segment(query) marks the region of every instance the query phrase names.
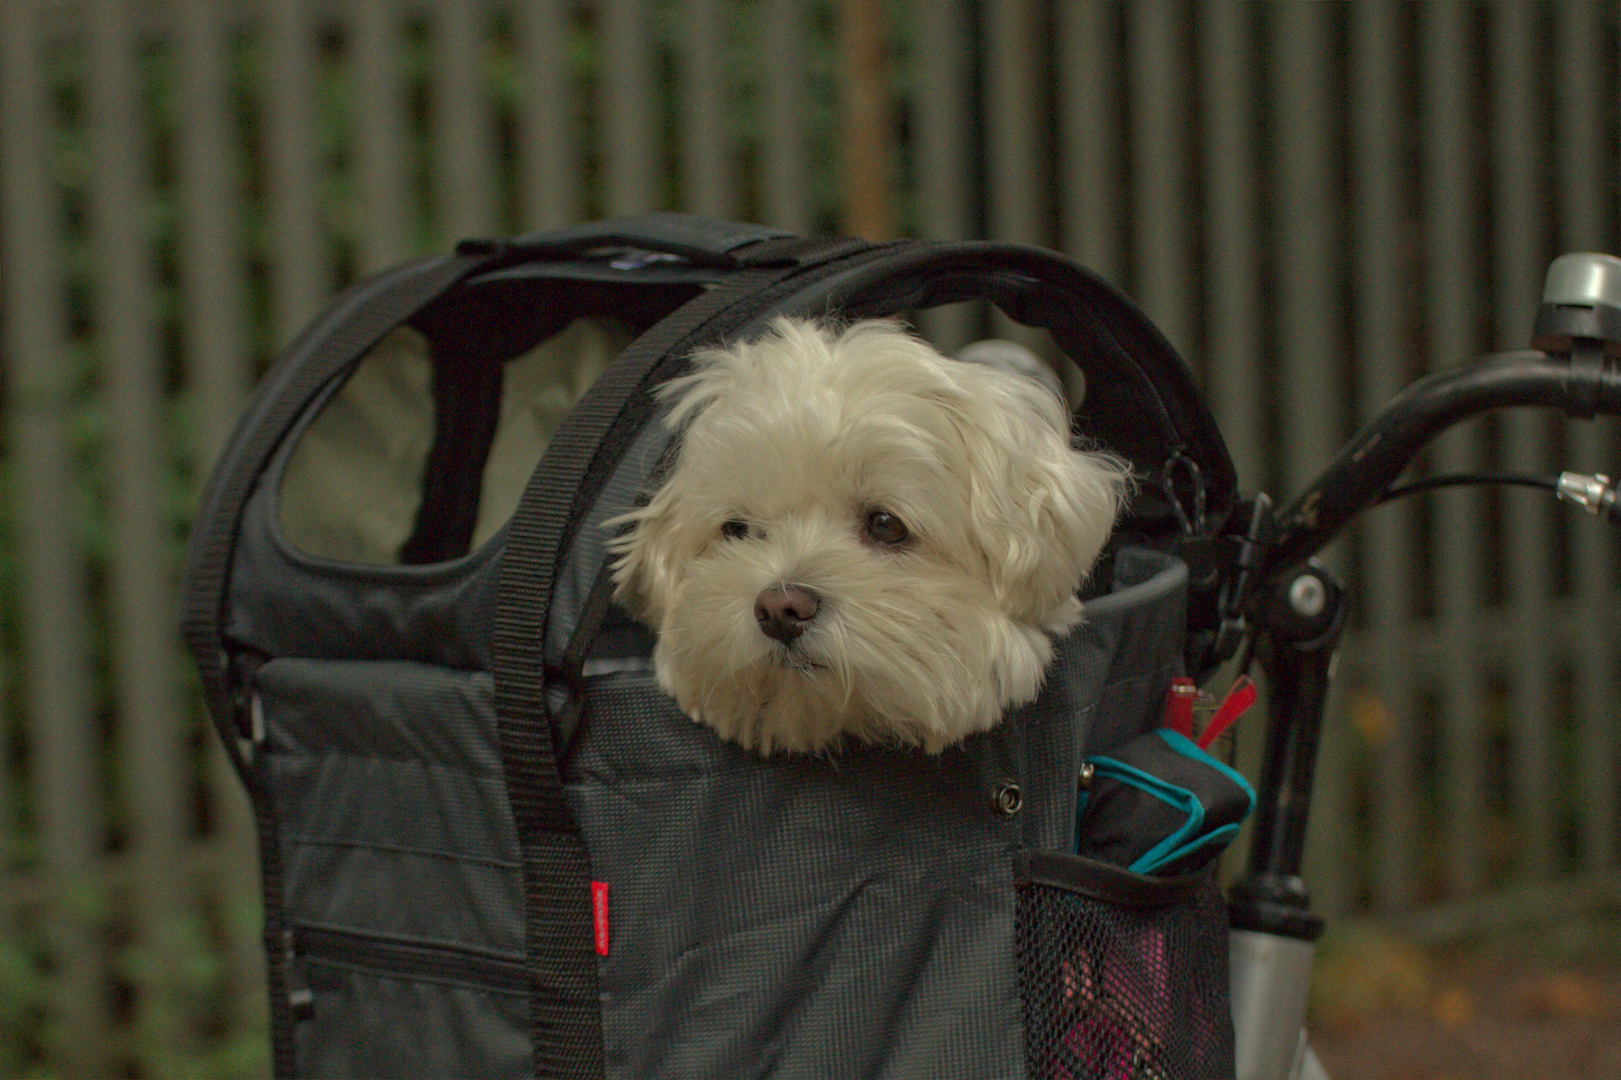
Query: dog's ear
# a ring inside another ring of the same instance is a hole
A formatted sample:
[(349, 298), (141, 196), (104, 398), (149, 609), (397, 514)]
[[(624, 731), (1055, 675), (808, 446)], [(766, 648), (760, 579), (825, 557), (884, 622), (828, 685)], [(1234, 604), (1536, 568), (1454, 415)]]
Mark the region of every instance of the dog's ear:
[(678, 550), (679, 546), (673, 495), (669, 485), (655, 492), (646, 506), (611, 520), (607, 525), (629, 528), (609, 542), (609, 550), (618, 556), (612, 568), (612, 577), (615, 584), (614, 599), (629, 611), (656, 628), (662, 627), (677, 579), (677, 568), (682, 557)]
[(970, 529), (988, 562), (993, 583), (1011, 616), (1059, 633), (1077, 621), (1080, 607), (1075, 595), (1106, 543), (1129, 486), (1127, 467), (1111, 456), (1072, 449), (1063, 410), (1044, 387), (1033, 384), (1010, 387), (1021, 422), (969, 433), (972, 476)]

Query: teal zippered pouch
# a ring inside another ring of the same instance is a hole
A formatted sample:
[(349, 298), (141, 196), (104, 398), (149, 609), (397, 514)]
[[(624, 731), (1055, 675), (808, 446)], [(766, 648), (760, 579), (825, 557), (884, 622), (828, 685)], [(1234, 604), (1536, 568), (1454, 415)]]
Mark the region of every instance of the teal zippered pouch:
[(1241, 774), (1198, 747), (1190, 738), (1170, 729), (1160, 727), (1108, 753), (1085, 758), (1091, 768), (1089, 780), (1083, 778), (1077, 805), (1077, 853), (1147, 875), (1174, 876), (1200, 871), (1214, 861), (1253, 810), (1256, 796), (1252, 787)]

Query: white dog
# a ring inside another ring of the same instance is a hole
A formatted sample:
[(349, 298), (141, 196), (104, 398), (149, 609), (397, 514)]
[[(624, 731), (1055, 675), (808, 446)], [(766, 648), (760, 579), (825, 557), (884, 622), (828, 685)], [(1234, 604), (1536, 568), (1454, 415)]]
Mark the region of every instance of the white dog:
[(946, 358), (890, 321), (865, 321), (839, 331), (811, 322), (778, 318), (761, 339), (697, 353), (693, 371), (660, 389), (674, 404), (665, 421), (682, 433), (677, 458), (646, 506), (612, 521), (633, 527), (614, 540), (616, 599), (656, 628), (655, 677), (686, 713), (734, 742), (761, 752), (824, 750), (848, 734), (867, 742), (920, 746), (934, 753), (996, 723), (1006, 708), (1034, 698), (1052, 653), (1051, 638), (1081, 620), (1077, 591), (1109, 535), (1127, 485), (1126, 469), (1112, 457), (1072, 449), (1064, 406), (1051, 390), (1017, 373)]

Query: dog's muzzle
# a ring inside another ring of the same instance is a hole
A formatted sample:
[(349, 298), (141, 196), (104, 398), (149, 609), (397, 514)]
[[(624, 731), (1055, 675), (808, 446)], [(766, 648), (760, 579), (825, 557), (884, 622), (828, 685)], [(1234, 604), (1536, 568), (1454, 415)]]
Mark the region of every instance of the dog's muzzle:
[(820, 599), (812, 590), (799, 586), (788, 585), (765, 589), (758, 595), (755, 606), (755, 616), (762, 633), (784, 644), (791, 643), (803, 634), (808, 623), (814, 619), (820, 607)]

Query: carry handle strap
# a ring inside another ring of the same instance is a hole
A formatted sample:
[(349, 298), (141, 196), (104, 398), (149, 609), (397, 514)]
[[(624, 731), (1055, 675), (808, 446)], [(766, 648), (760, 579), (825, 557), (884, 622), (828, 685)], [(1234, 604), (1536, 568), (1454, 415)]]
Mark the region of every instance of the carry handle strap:
[(761, 264), (762, 255), (776, 265), (789, 265), (793, 260), (787, 248), (757, 252), (747, 250), (770, 240), (804, 243), (788, 231), (760, 225), (716, 220), (687, 214), (661, 212), (633, 217), (589, 222), (557, 230), (530, 234), (512, 239), (463, 241), (457, 251), (498, 253), (517, 258), (558, 258), (599, 249), (623, 248), (672, 256), (697, 266), (736, 269)]

